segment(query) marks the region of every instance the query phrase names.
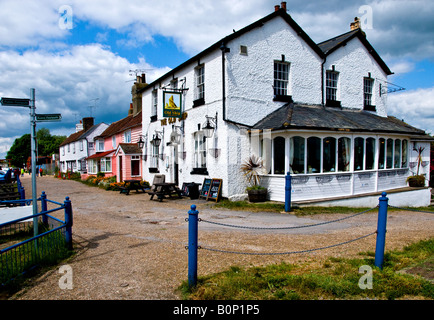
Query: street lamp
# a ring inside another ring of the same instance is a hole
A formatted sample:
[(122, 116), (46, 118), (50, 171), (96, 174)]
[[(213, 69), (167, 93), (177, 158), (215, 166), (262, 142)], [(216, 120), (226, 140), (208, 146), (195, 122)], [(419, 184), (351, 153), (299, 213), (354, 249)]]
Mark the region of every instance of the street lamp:
[(203, 127), (202, 129), (205, 137), (207, 138), (211, 138), (213, 135), (213, 134), (217, 127), (217, 111), (215, 117), (212, 117), (206, 116), (206, 123)]

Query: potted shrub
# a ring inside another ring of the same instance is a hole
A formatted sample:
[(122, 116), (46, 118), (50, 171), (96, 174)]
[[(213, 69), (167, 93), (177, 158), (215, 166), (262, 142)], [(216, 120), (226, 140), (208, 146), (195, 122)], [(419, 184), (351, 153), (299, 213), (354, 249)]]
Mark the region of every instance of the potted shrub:
[(424, 187), (425, 185), (425, 176), (419, 174), (419, 170), (422, 163), (422, 152), (423, 152), (425, 148), (423, 147), (414, 148), (414, 150), (418, 152), (418, 156), (417, 158), (418, 162), (417, 167), (417, 171), (416, 175), (408, 177), (407, 180), (408, 183), (410, 187)]
[(266, 174), (266, 170), (263, 164), (263, 160), (259, 157), (252, 155), (241, 165), (241, 170), (246, 178), (246, 179), (250, 186), (246, 188), (248, 194), (248, 198), (250, 202), (259, 202), (266, 201), (268, 192), (267, 188), (260, 185), (260, 177), (262, 174)]

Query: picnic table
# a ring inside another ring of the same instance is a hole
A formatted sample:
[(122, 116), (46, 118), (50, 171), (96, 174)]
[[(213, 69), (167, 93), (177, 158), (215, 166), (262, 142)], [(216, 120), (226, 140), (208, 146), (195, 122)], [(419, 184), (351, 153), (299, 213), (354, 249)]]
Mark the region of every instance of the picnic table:
[(148, 192), (151, 196), (150, 200), (152, 200), (155, 195), (161, 203), (166, 196), (172, 197), (172, 195), (178, 195), (179, 198), (182, 198), (182, 192), (175, 183), (169, 183), (163, 182), (165, 183), (154, 183), (155, 187), (154, 191), (148, 191)]
[(134, 180), (130, 179), (132, 180), (124, 180), (124, 185), (120, 187), (120, 192), (121, 194), (124, 193), (128, 196), (131, 190), (136, 190), (137, 194), (139, 191), (140, 190), (145, 193), (146, 191), (146, 187), (142, 185), (140, 180)]

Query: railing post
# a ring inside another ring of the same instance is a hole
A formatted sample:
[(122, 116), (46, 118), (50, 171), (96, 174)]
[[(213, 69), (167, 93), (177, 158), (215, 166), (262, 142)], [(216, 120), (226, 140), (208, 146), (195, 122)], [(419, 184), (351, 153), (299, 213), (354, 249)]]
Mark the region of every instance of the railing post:
[(72, 242), (72, 229), (73, 221), (72, 206), (71, 202), (68, 197), (66, 197), (64, 202), (65, 208), (65, 226), (66, 224), (65, 233), (65, 237), (67, 245), (68, 250), (72, 250), (73, 249)]
[(290, 212), (291, 210), (291, 194), (292, 184), (290, 172), (287, 172), (287, 174), (285, 177), (285, 212)]
[(190, 210), (188, 212), (189, 216), (188, 220), (189, 224), (188, 245), (188, 285), (191, 287), (196, 286), (197, 282), (197, 266), (198, 234), (198, 215), (199, 211), (196, 210), (196, 205), (192, 205)]
[[(48, 210), (47, 207), (47, 196), (45, 192), (46, 191), (42, 191), (41, 198), (41, 210), (42, 212), (46, 212)], [(44, 225), (47, 226), (48, 226), (48, 218), (46, 214), (42, 215), (42, 220)]]
[(376, 244), (375, 259), (375, 266), (382, 269), (384, 260), (385, 241), (386, 233), (387, 216), (388, 202), (389, 199), (385, 196), (388, 194), (384, 191), (379, 199), (379, 208), (378, 213), (377, 232)]

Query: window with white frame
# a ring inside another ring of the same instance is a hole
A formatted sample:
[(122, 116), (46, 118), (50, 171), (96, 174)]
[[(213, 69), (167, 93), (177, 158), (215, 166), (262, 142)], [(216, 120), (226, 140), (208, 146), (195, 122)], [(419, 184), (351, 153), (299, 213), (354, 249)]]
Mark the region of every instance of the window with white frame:
[(326, 97), (327, 101), (337, 101), (338, 80), (339, 73), (335, 71), (328, 71), (330, 70), (326, 71)]
[(79, 144), (80, 151), (83, 151), (83, 140), (81, 140), (80, 139)]
[(104, 140), (97, 140), (96, 143), (96, 151), (99, 152), (104, 151)]
[(206, 168), (206, 139), (203, 133), (204, 132), (199, 131), (194, 134), (194, 168)]
[(92, 160), (88, 160), (88, 173), (93, 174), (97, 174), (98, 170), (98, 160), (96, 159), (90, 159)]
[(124, 132), (124, 143), (131, 143), (131, 130), (128, 130)]
[(112, 148), (115, 149), (117, 145), (116, 144), (116, 137), (114, 134), (112, 137)]
[(152, 93), (152, 105), (151, 116), (157, 116), (158, 98), (158, 90), (153, 90)]
[(151, 140), (151, 162), (150, 167), (153, 168), (158, 168), (159, 164), (159, 146), (156, 146)]
[(140, 156), (136, 155), (132, 155), (134, 156), (131, 156), (131, 175), (134, 176), (140, 176)]
[(111, 158), (109, 157), (103, 157), (102, 159), (101, 157), (100, 164), (101, 172), (112, 172)]
[(201, 65), (195, 68), (195, 82), (196, 86), (195, 99), (197, 100), (206, 98), (205, 97), (205, 65)]
[(289, 76), (290, 64), (286, 62), (279, 61), (275, 61), (274, 64), (274, 96), (287, 96), (288, 94), (288, 88)]
[(370, 78), (364, 78), (364, 84), (363, 88), (364, 96), (364, 106), (367, 107), (372, 106), (374, 105), (373, 100), (373, 93), (374, 79)]

